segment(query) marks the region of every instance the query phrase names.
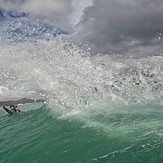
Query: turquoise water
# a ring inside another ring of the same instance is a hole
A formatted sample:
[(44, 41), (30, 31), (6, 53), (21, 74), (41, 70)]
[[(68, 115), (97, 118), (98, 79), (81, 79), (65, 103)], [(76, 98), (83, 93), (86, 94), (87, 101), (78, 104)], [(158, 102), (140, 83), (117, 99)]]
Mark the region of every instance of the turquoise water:
[(149, 105), (119, 106), (110, 108), (106, 106), (102, 108), (93, 108), (82, 110), (74, 111), (68, 114), (58, 114), (54, 111), (58, 108), (50, 108), (45, 105), (35, 105), (21, 105), (20, 107), (23, 112), (14, 116), (7, 116), (4, 111), (0, 109), (0, 163), (42, 163), (40, 162), (49, 163), (139, 163), (137, 162), (146, 163), (163, 163), (163, 110), (161, 105)]

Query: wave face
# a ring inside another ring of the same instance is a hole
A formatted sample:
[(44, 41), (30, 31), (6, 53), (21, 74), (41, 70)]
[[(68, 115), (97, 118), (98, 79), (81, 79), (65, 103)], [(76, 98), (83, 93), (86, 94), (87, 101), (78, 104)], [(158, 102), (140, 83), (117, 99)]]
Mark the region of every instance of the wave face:
[(59, 117), (53, 113), (49, 107), (45, 106), (40, 106), (31, 104), (33, 105), (23, 105), (19, 106), (23, 112), (18, 115), (12, 116), (5, 116), (4, 112), (0, 109), (0, 121), (1, 125), (0, 140), (1, 140), (0, 153), (1, 162), (4, 163), (8, 162), (17, 163), (23, 161), (25, 163), (33, 162), (37, 163), (44, 162), (68, 162), (73, 163), (77, 162), (96, 163), (107, 163), (124, 162), (129, 163), (131, 162), (136, 163), (139, 159), (143, 162), (162, 163), (162, 151), (163, 143), (162, 145), (163, 135), (162, 124), (163, 114), (161, 105), (154, 105), (142, 106), (138, 105), (133, 107), (116, 107), (108, 112), (99, 107), (100, 113), (95, 110), (85, 111), (81, 114), (70, 115), (66, 117)]

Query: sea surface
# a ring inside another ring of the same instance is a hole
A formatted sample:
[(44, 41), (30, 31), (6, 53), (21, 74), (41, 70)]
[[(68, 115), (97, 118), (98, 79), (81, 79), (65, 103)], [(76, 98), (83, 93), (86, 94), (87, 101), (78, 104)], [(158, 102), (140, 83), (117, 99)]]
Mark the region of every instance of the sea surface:
[(11, 116), (7, 115), (1, 108), (0, 113), (0, 163), (42, 163), (40, 162), (49, 163), (140, 163), (163, 163), (163, 105), (158, 105), (146, 104), (146, 105), (114, 106), (106, 106), (94, 108), (89, 108), (81, 110), (75, 110), (66, 114), (62, 114), (55, 112), (55, 108), (51, 108), (44, 104), (28, 104), (18, 106), (23, 111), (17, 115)]

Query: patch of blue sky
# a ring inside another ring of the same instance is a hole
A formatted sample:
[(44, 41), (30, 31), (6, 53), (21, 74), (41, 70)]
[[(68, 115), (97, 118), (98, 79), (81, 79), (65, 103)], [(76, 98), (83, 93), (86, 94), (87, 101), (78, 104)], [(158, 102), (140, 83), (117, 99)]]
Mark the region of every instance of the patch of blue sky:
[(22, 12), (16, 12), (6, 11), (1, 9), (0, 12), (0, 37), (1, 41), (6, 42), (18, 42), (31, 41), (35, 41), (38, 39), (47, 39), (50, 37), (55, 37), (62, 34), (68, 34), (66, 31), (62, 30), (51, 25), (46, 23), (42, 23), (41, 21), (37, 21), (37, 19), (36, 17), (36, 21), (32, 20), (30, 20), (28, 13)]

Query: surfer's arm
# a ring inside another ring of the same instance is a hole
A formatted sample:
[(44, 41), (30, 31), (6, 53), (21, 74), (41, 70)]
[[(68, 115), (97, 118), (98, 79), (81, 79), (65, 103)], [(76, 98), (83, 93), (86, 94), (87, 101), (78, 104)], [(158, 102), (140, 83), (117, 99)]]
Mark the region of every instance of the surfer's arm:
[(7, 108), (8, 107), (3, 106), (2, 106), (5, 111), (10, 115), (14, 114)]
[(4, 106), (1, 107), (5, 110), (8, 109)]
[(9, 110), (7, 107), (3, 106), (2, 106), (5, 111)]
[(15, 111), (20, 112), (22, 111), (18, 109)]
[(16, 106), (16, 111), (17, 113), (22, 111)]

